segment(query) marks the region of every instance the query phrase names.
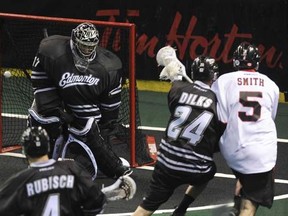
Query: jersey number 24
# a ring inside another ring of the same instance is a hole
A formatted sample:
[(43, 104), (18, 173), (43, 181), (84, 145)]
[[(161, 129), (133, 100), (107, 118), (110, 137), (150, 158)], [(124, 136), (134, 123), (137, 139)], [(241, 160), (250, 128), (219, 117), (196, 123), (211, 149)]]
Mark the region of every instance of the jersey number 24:
[(190, 144), (194, 146), (195, 146), (202, 140), (204, 132), (210, 123), (213, 117), (213, 113), (206, 111), (204, 111), (190, 122), (187, 123), (189, 117), (193, 109), (192, 107), (188, 106), (178, 106), (175, 110), (174, 115), (175, 119), (171, 121), (167, 129), (167, 133), (168, 137), (174, 140), (177, 140), (178, 138), (187, 139)]

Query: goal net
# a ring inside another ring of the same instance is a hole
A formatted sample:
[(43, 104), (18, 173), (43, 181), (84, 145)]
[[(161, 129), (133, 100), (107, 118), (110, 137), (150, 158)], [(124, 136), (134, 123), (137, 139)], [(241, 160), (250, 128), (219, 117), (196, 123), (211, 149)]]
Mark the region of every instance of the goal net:
[[(113, 52), (122, 60), (123, 66), (123, 77), (122, 100), (119, 117), (119, 127), (115, 136), (116, 141), (111, 144), (116, 153), (130, 161), (130, 165), (134, 167), (154, 162), (149, 153), (146, 137), (139, 128), (141, 123), (138, 106), (138, 98), (135, 74), (135, 25), (130, 23), (108, 22), (103, 21), (72, 19), (65, 18), (47, 17), (0, 13), (0, 107), (1, 111), (0, 128), (0, 153), (14, 150), (18, 148), (21, 135), (27, 124), (27, 114), (33, 100), (33, 93), (30, 79), (31, 71), (31, 66), (41, 40), (48, 35), (63, 35), (70, 36), (72, 29), (76, 27), (79, 23), (88, 22), (95, 24), (100, 34), (100, 39), (99, 46), (104, 47)], [(124, 148), (123, 143), (127, 145)]]

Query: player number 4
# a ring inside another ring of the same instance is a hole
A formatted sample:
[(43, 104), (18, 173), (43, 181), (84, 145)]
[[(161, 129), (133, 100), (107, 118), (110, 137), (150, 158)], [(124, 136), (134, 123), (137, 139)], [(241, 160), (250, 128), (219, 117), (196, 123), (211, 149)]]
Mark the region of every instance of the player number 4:
[(42, 216), (60, 216), (60, 194), (50, 194), (47, 199), (45, 205), (45, 206), (43, 210)]

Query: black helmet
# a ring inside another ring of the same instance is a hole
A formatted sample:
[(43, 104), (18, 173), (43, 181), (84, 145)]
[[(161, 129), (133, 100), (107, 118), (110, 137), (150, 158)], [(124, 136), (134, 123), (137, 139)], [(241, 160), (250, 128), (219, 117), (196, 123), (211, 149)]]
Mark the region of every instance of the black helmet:
[(43, 128), (39, 126), (40, 127), (28, 127), (23, 133), (21, 138), (21, 142), (24, 154), (32, 158), (42, 156), (48, 154), (50, 150), (49, 139), (49, 137), (47, 133)]
[(242, 42), (236, 49), (233, 55), (233, 67), (238, 70), (241, 69), (258, 69), (260, 59), (260, 55), (257, 47), (247, 42)]
[(215, 80), (217, 79), (218, 75), (218, 66), (214, 58), (212, 58), (208, 56), (202, 56), (204, 55), (200, 56), (195, 59), (194, 60), (191, 67), (191, 76), (192, 80), (208, 81)]

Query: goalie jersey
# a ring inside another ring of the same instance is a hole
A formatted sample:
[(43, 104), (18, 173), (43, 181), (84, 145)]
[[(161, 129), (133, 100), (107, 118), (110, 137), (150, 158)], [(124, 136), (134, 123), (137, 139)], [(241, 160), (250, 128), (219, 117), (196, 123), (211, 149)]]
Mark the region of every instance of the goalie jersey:
[(73, 116), (77, 125), (72, 126), (80, 128), (86, 124), (88, 118), (93, 117), (101, 123), (105, 123), (118, 118), (118, 112), (121, 102), (121, 83), (122, 73), (121, 75), (122, 64), (119, 58), (111, 52), (103, 48), (98, 46), (95, 59), (89, 63), (88, 69), (84, 72), (79, 72), (75, 66), (70, 46), (70, 37), (55, 35), (42, 40), (32, 66), (32, 82), (38, 113), (44, 116), (50, 116), (52, 115), (60, 117), (57, 111), (58, 109), (65, 110)]
[(216, 110), (216, 96), (211, 90), (209, 86), (200, 81), (196, 81), (192, 84), (187, 82), (178, 81), (174, 81), (168, 96), (168, 104), (171, 115), (166, 129), (165, 136), (161, 141), (158, 158), (158, 162), (170, 170), (192, 173), (207, 173), (211, 168), (213, 163), (213, 154), (217, 147), (220, 136), (217, 130), (218, 120)]
[(82, 170), (85, 170), (72, 161), (57, 161), (50, 159), (48, 162), (42, 162), (32, 163), (28, 169), (22, 171), (8, 179), (0, 188), (0, 215), (12, 216), (19, 215), (31, 216), (48, 215), (74, 216), (85, 215), (85, 212), (89, 212), (91, 215), (95, 215), (100, 212), (101, 212), (106, 201), (105, 195), (101, 191), (97, 184), (91, 180), (91, 176)]

